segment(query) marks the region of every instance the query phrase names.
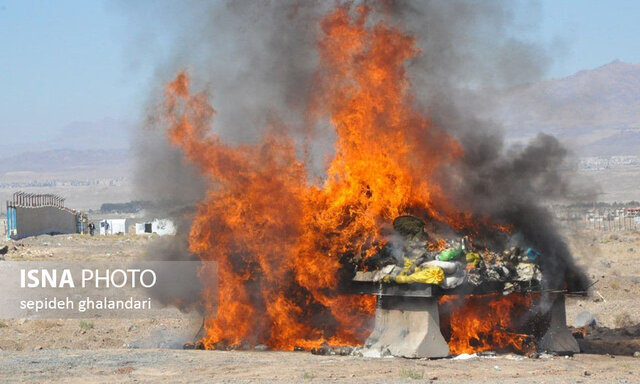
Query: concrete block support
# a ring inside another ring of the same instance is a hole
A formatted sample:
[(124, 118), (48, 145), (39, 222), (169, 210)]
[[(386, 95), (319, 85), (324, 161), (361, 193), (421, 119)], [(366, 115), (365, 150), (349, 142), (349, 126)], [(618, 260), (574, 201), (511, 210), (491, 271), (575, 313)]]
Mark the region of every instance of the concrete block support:
[(383, 296), (378, 298), (379, 304), (376, 313), (374, 329), (366, 342), (365, 347), (384, 353), (388, 351), (391, 355), (409, 358), (440, 358), (449, 356), (449, 348), (440, 331), (438, 305), (436, 297), (405, 297)]
[(566, 316), (565, 299), (564, 295), (558, 295), (554, 300), (550, 312), (550, 326), (539, 342), (539, 350), (544, 351), (560, 353), (567, 353), (571, 354), (580, 352), (579, 346), (576, 340), (571, 333), (566, 324)]

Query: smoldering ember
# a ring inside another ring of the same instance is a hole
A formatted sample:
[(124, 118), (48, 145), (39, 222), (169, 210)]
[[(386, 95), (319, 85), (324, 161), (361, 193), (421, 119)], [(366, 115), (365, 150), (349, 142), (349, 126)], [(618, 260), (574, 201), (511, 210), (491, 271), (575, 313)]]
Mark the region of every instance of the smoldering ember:
[[(551, 136), (539, 135), (521, 150), (503, 151), (478, 122), (478, 131), (464, 132), (432, 118), (449, 112), (420, 109), (407, 67), (432, 53), (421, 51), (417, 37), (405, 30), (402, 20), (384, 6), (338, 5), (319, 18), (320, 32), (314, 44), (318, 60), (302, 129), (297, 130), (276, 119), (271, 119), (260, 140), (253, 144), (235, 144), (216, 133), (215, 101), (183, 70), (166, 87), (159, 114), (150, 119), (167, 130), (168, 141), (183, 152), (185, 161), (196, 166), (209, 185), (203, 200), (197, 203), (188, 234), (188, 252), (219, 263), (218, 317), (205, 320), (202, 337), (186, 346), (207, 349), (239, 349), (260, 345), (279, 350), (310, 350), (318, 354), (354, 353), (351, 347), (359, 346), (355, 353), (412, 357), (438, 357), (483, 351), (575, 353), (580, 349), (565, 324), (564, 294), (585, 294), (589, 285), (587, 277), (574, 265), (569, 251), (542, 202), (570, 191), (565, 168), (566, 150)], [(313, 176), (308, 154), (310, 141), (319, 135), (336, 135), (322, 177)], [(205, 287), (204, 305), (212, 305), (212, 296)]]

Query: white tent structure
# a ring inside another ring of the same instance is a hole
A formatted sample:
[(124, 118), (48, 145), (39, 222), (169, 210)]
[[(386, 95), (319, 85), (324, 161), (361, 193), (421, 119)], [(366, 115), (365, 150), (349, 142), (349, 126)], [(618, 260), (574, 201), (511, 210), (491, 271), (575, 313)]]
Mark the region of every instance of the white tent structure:
[(176, 231), (175, 225), (172, 220), (166, 219), (154, 219), (153, 221), (141, 223), (136, 223), (136, 234), (154, 233), (160, 235), (175, 235)]
[(106, 219), (100, 221), (99, 224), (100, 235), (126, 234), (126, 225), (125, 223), (126, 219)]

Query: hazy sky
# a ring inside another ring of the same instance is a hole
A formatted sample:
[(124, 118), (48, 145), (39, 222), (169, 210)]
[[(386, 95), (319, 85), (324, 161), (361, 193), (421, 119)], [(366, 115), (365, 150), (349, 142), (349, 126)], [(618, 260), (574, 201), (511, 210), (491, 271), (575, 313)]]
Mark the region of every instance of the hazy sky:
[[(107, 1), (15, 1), (0, 0), (0, 133), (5, 144), (37, 141), (56, 132), (69, 123), (77, 121), (94, 121), (109, 118), (132, 122), (140, 115), (147, 85), (158, 57), (131, 58), (131, 33), (125, 29), (125, 20), (120, 7)], [(563, 77), (582, 69), (594, 68), (617, 59), (633, 63), (640, 63), (640, 1), (544, 0), (541, 4), (540, 14), (535, 17), (541, 22), (539, 34), (530, 37), (554, 47), (558, 55), (547, 77)]]

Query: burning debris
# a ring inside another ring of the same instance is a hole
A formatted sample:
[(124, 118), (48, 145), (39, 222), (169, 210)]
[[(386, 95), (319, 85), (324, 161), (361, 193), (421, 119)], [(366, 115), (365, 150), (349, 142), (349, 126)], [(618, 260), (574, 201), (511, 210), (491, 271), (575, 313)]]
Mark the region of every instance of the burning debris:
[[(556, 352), (578, 352), (577, 344), (567, 329), (562, 298), (557, 296), (553, 302), (551, 313), (542, 309), (543, 276), (538, 261), (545, 256), (533, 249), (515, 246), (500, 250), (487, 246), (474, 245), (468, 235), (458, 239), (445, 239), (425, 230), (425, 223), (416, 217), (406, 215), (394, 219), (393, 226), (394, 234), (386, 244), (379, 248), (377, 253), (362, 263), (362, 270), (355, 272), (354, 282), (361, 285), (361, 293), (378, 294), (376, 326), (365, 345), (378, 352), (407, 357), (435, 357), (487, 351), (508, 351), (531, 355), (537, 351), (539, 338), (541, 348)], [(549, 323), (545, 328), (538, 325)], [(507, 231), (504, 236), (512, 236)]]
[(424, 230), (425, 224), (418, 218), (411, 216), (402, 216), (395, 219), (393, 227), (397, 234), (394, 241), (387, 243), (373, 256), (365, 261), (365, 268), (374, 270), (356, 272), (354, 281), (393, 284), (409, 284), (413, 283), (432, 284), (448, 290), (466, 284), (472, 287), (469, 291), (486, 284), (492, 285), (492, 290), (506, 293), (535, 291), (541, 287), (542, 277), (538, 261), (542, 255), (533, 249), (514, 246), (504, 250), (497, 250), (486, 247), (474, 247), (467, 235), (458, 240), (445, 240), (431, 237)]
[[(460, 5), (416, 3), (422, 14), (393, 1), (370, 5), (349, 2), (327, 9), (295, 3), (283, 21), (279, 5), (272, 16), (289, 30), (301, 16), (304, 31), (309, 31), (308, 16), (315, 22), (313, 41), (299, 43), (315, 51), (311, 73), (299, 72), (308, 94), (295, 93), (295, 119), (281, 119), (275, 107), (261, 135), (252, 142), (233, 142), (221, 132), (241, 130), (243, 125), (218, 128), (209, 90), (193, 93), (189, 74), (183, 71), (167, 84), (159, 114), (150, 118), (165, 130), (170, 144), (184, 153), (184, 160), (198, 169), (204, 181), (204, 197), (188, 215), (188, 255), (218, 262), (219, 294), (205, 289), (201, 299), (206, 307), (218, 300), (218, 317), (206, 320), (200, 346), (207, 349), (230, 349), (262, 345), (271, 349), (324, 351), (328, 348), (365, 344), (390, 349), (392, 354), (402, 356), (447, 356), (450, 350), (440, 332), (437, 300), (443, 292), (469, 294), (512, 292), (504, 308), (528, 308), (528, 301), (517, 302), (516, 295), (541, 288), (583, 287), (586, 279), (572, 264), (570, 252), (538, 200), (566, 195), (567, 189), (558, 171), (566, 157), (566, 151), (553, 137), (541, 135), (522, 150), (510, 150), (508, 157), (500, 139), (474, 118), (466, 118), (448, 98), (461, 90), (448, 83), (453, 77), (448, 72), (456, 56), (467, 59), (466, 51), (440, 58), (438, 50), (459, 45), (446, 40), (458, 35), (442, 24)], [(416, 14), (428, 17), (428, 40), (407, 30)], [(493, 345), (491, 340), (514, 333), (503, 320), (486, 323), (502, 329), (481, 340), (485, 349)], [(313, 160), (313, 143), (319, 138), (334, 138), (332, 146), (314, 155), (325, 160), (319, 172)], [(416, 90), (412, 81), (422, 84), (421, 69), (435, 93), (429, 97)], [(300, 49), (296, 34), (286, 47), (279, 47), (284, 55)], [(354, 295), (354, 283), (369, 283), (368, 295)], [(264, 104), (277, 105), (269, 91)], [(523, 246), (510, 244), (513, 232)], [(277, 42), (283, 39), (277, 29), (271, 37)], [(456, 28), (466, 28), (471, 23), (456, 23)], [(268, 68), (288, 68), (289, 63)], [(462, 33), (466, 40), (475, 33)]]

